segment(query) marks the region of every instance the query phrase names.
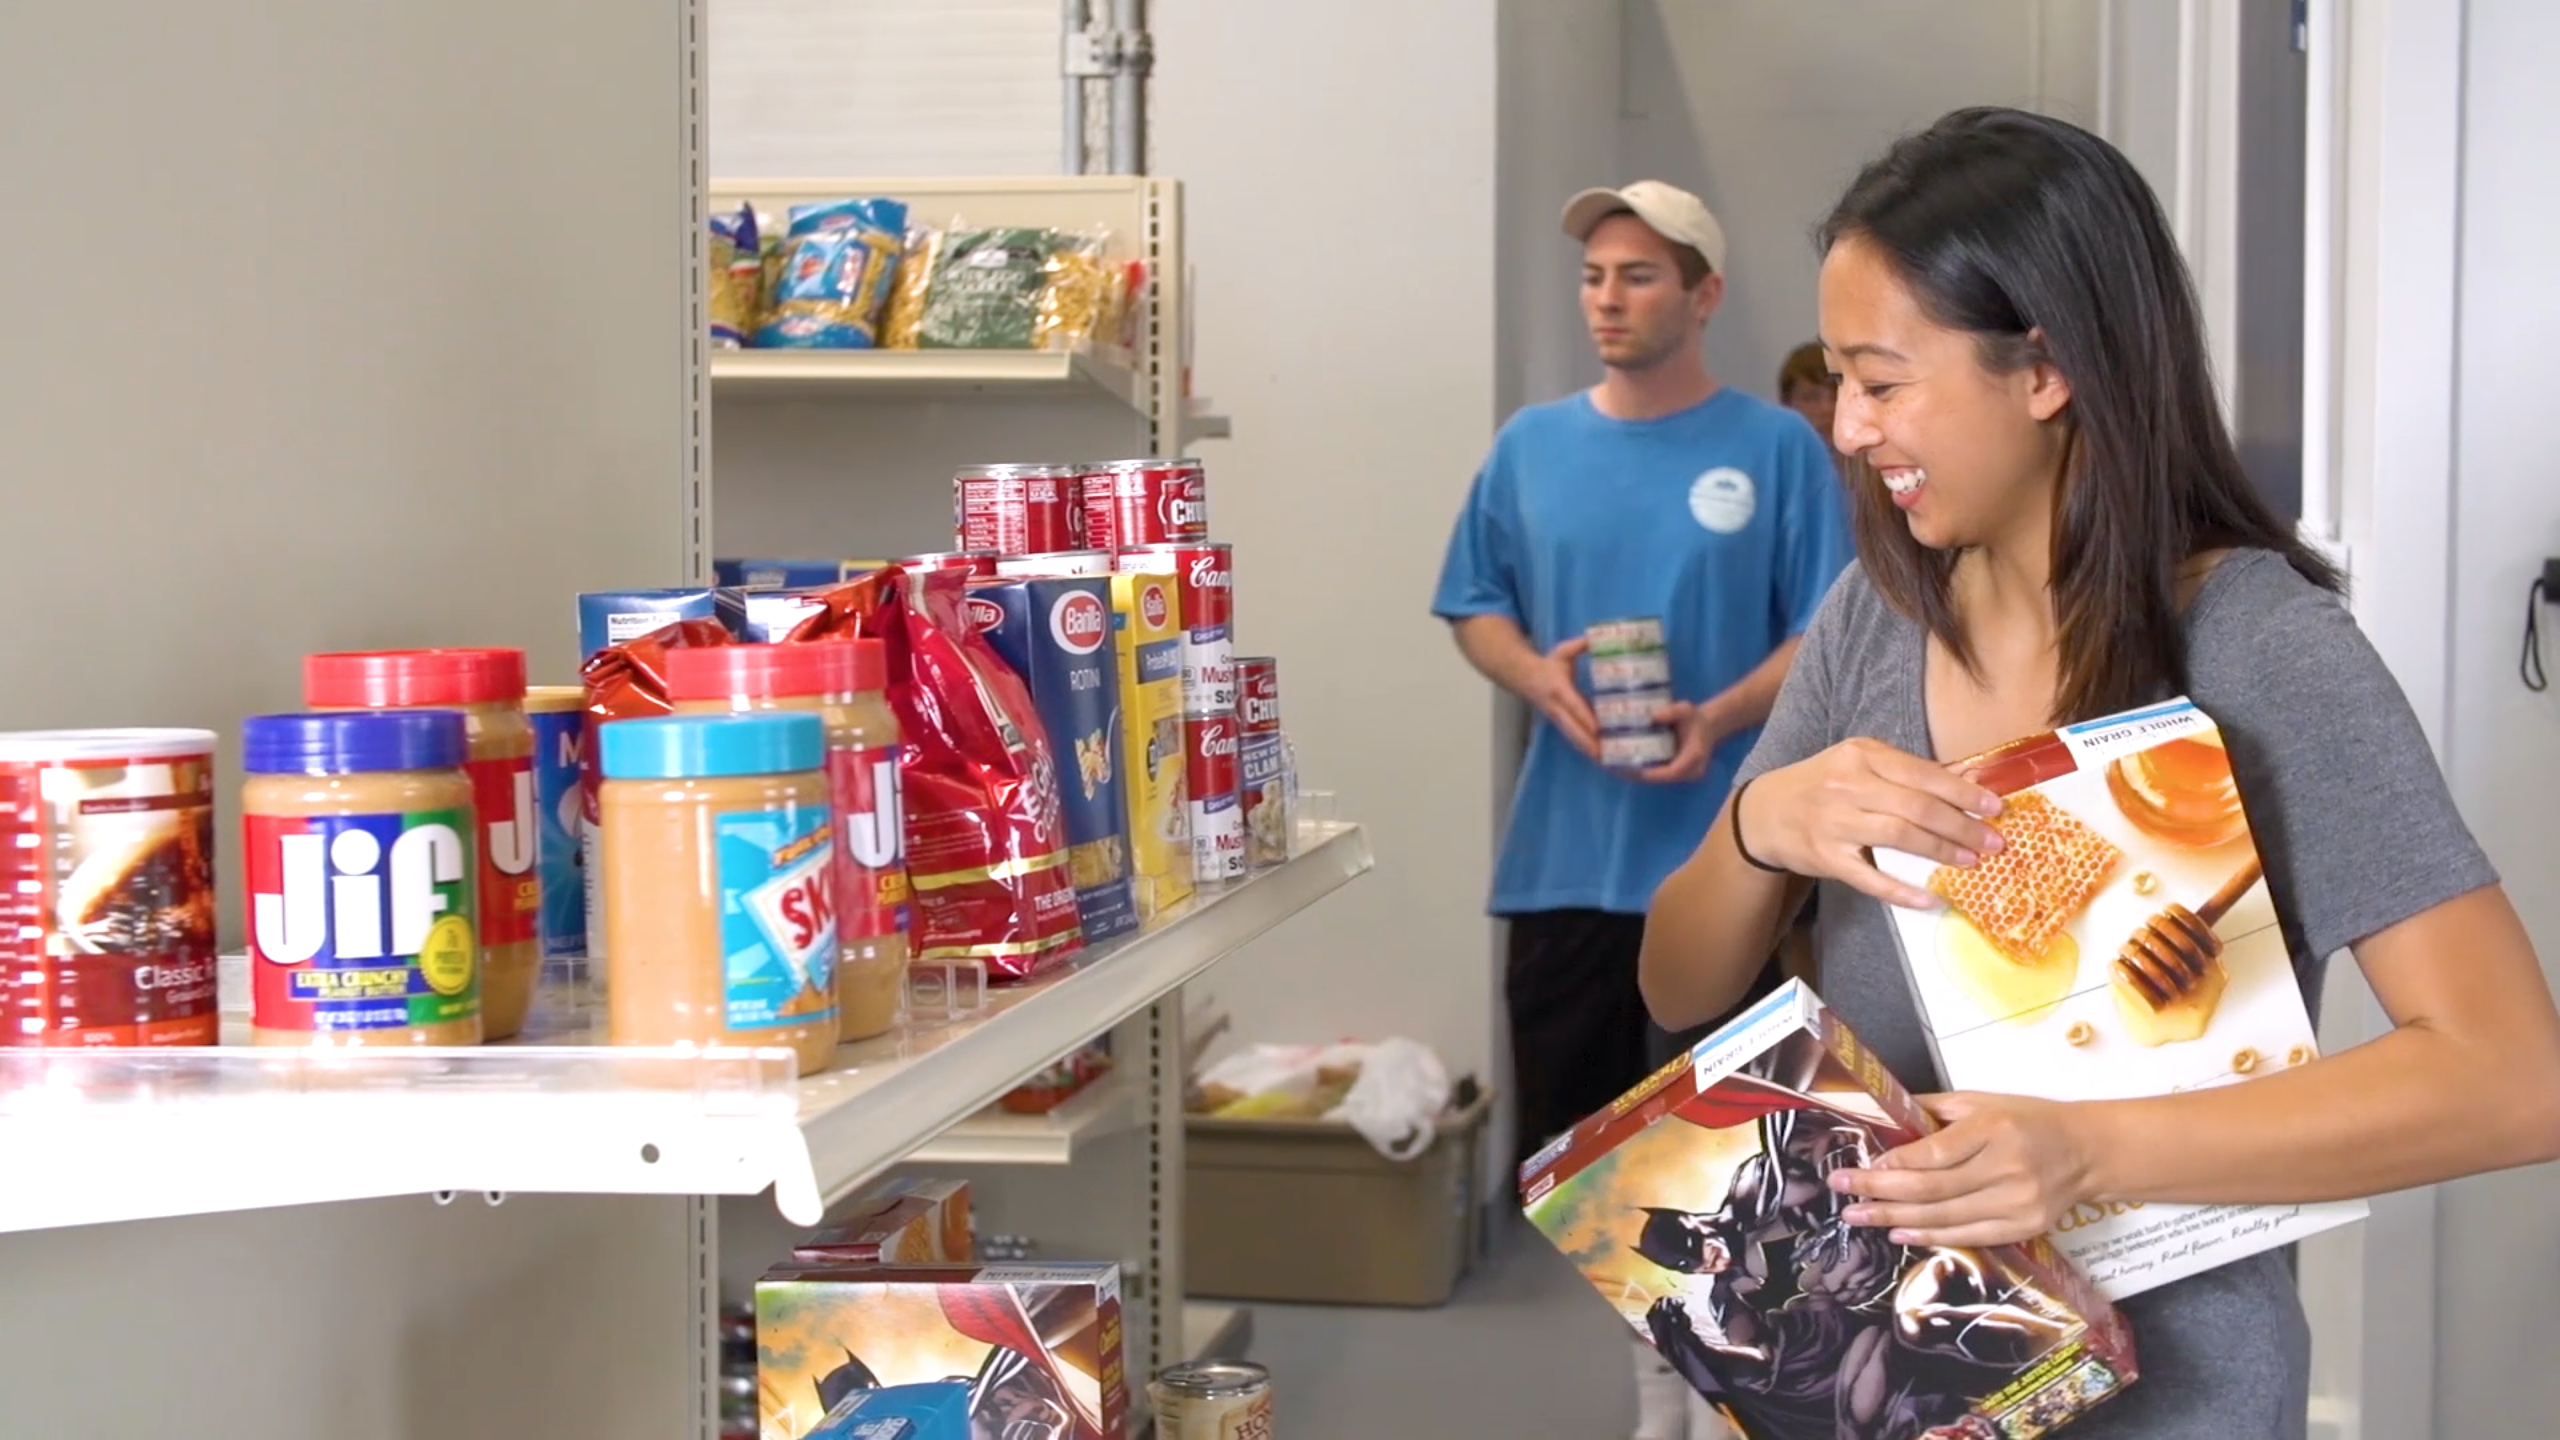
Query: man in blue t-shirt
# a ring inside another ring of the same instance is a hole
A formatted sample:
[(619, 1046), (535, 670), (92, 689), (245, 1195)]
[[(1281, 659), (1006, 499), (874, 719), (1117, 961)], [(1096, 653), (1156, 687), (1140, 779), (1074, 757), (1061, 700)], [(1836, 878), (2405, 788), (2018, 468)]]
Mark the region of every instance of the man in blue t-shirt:
[[(1521, 409), (1502, 428), (1453, 532), (1434, 604), (1471, 664), (1538, 711), (1491, 892), (1491, 912), (1510, 921), (1506, 979), (1523, 1155), (1634, 1086), (1668, 1038), (1652, 1031), (1635, 982), (1644, 915), (1656, 886), (1700, 845), (1777, 694), (1801, 633), (1851, 553), (1845, 502), (1827, 444), (1795, 413), (1718, 384), (1705, 367), (1702, 331), (1724, 295), (1724, 240), (1716, 220), (1697, 197), (1654, 180), (1576, 195), (1564, 212), (1564, 230), (1584, 243), (1581, 306), (1605, 368), (1599, 385), (1566, 400)], [(1678, 739), (1670, 760), (1639, 772), (1601, 766), (1595, 714), (1578, 672), (1586, 628), (1600, 621), (1660, 617), (1676, 700), (1658, 715)]]
[[(1725, 247), (1720, 226), (1699, 198), (1658, 181), (1579, 193), (1564, 209), (1564, 230), (1584, 245), (1581, 305), (1605, 371), (1598, 386), (1571, 399), (1522, 409), (1502, 427), (1452, 536), (1434, 604), (1472, 665), (1537, 710), (1489, 906), (1509, 922), (1505, 984), (1522, 1157), (1620, 1095), (1695, 1034), (1671, 1037), (1651, 1024), (1636, 984), (1645, 913), (1655, 888), (1700, 845), (1779, 690), (1799, 637), (1852, 551), (1831, 449), (1796, 413), (1720, 386), (1705, 367), (1702, 332), (1724, 295)], [(1677, 737), (1668, 761), (1631, 774), (1602, 768), (1596, 715), (1577, 675), (1588, 626), (1643, 616), (1661, 620), (1675, 698), (1656, 715)], [(1639, 1440), (1683, 1435), (1686, 1387), (1638, 1341)], [(1711, 1417), (1689, 1415), (1686, 1434), (1710, 1434)]]

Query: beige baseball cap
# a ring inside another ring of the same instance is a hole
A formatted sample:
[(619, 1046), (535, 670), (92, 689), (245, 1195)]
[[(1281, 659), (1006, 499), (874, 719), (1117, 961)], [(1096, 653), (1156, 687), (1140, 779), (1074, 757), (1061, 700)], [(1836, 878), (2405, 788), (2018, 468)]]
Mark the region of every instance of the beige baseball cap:
[(1561, 214), (1564, 233), (1578, 241), (1586, 241), (1601, 221), (1613, 213), (1630, 212), (1668, 239), (1697, 249), (1715, 274), (1724, 274), (1726, 267), (1726, 243), (1722, 228), (1706, 204), (1695, 195), (1663, 182), (1647, 179), (1616, 188), (1589, 188), (1570, 198)]

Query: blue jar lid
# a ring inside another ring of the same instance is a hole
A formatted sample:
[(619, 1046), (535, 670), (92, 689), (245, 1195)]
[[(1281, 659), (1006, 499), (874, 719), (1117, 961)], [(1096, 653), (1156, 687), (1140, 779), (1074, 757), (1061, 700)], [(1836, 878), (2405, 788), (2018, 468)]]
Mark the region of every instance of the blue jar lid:
[(268, 715), (247, 719), (242, 729), (243, 769), (252, 774), (326, 775), (458, 768), (468, 755), (467, 723), (462, 712), (446, 710), (401, 710)]
[(825, 730), (821, 717), (812, 712), (764, 712), (739, 715), (690, 715), (616, 721), (599, 726), (602, 772), (607, 779), (676, 779), (781, 774), (820, 770), (824, 764)]

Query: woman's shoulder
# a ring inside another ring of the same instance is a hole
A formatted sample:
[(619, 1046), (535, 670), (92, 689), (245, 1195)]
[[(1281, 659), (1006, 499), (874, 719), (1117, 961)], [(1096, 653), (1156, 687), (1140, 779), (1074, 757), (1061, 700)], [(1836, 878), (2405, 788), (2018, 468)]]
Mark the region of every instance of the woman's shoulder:
[(2200, 684), (2213, 673), (2228, 673), (2239, 681), (2347, 662), (2359, 665), (2372, 654), (2343, 597), (2298, 571), (2282, 553), (2263, 549), (2234, 549), (2223, 556), (2201, 588), (2186, 620), (2188, 665)]

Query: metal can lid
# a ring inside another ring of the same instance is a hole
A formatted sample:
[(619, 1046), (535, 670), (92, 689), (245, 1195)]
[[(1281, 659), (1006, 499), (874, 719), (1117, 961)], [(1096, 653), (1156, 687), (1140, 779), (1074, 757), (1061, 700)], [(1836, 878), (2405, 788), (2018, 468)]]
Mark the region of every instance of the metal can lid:
[(1081, 467), (1044, 463), (999, 463), (964, 466), (955, 472), (955, 479), (1054, 478), (1070, 476), (1082, 473)]
[(1266, 1367), (1247, 1361), (1210, 1360), (1177, 1364), (1162, 1371), (1157, 1378), (1167, 1389), (1187, 1396), (1210, 1399), (1249, 1396), (1269, 1387), (1270, 1377)]

